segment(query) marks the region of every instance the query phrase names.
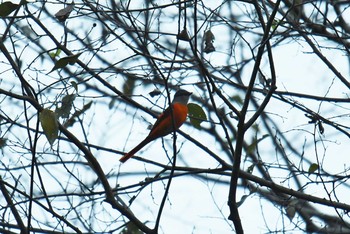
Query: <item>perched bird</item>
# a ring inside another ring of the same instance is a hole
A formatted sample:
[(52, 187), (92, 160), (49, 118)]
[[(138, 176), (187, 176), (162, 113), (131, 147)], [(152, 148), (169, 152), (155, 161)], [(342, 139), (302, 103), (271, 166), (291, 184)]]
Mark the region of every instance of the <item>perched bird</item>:
[[(171, 108), (169, 107), (161, 114), (159, 116), (157, 120), (153, 126), (148, 136), (140, 143), (133, 149), (128, 153), (121, 157), (119, 161), (123, 163), (126, 161), (150, 142), (160, 137), (167, 135), (173, 131), (174, 126), (176, 130), (185, 122), (188, 112), (187, 104), (190, 96), (192, 93), (185, 90), (178, 90), (175, 94), (173, 100), (171, 104)], [(174, 123), (172, 120), (172, 115), (174, 118)], [(171, 113), (172, 110), (173, 116)]]

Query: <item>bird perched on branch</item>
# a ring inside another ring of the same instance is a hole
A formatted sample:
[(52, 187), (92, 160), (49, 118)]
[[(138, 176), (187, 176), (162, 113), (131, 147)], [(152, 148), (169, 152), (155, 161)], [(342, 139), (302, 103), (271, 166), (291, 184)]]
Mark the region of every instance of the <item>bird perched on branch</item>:
[[(133, 156), (146, 145), (150, 142), (160, 137), (165, 136), (174, 131), (174, 126), (176, 130), (185, 122), (188, 112), (187, 104), (190, 96), (192, 93), (185, 90), (178, 90), (175, 94), (170, 108), (170, 106), (161, 114), (159, 116), (157, 120), (153, 126), (148, 136), (140, 143), (133, 149), (128, 153), (121, 157), (119, 161), (123, 163)], [(172, 117), (175, 117), (173, 122)]]

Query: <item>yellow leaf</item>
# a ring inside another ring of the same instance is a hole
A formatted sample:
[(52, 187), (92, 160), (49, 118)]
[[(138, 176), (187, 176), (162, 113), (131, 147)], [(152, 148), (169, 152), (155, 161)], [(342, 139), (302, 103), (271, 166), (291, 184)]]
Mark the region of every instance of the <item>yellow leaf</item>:
[(52, 111), (48, 109), (43, 109), (39, 114), (39, 120), (40, 122), (45, 135), (51, 146), (54, 142), (58, 137), (58, 124), (56, 114)]

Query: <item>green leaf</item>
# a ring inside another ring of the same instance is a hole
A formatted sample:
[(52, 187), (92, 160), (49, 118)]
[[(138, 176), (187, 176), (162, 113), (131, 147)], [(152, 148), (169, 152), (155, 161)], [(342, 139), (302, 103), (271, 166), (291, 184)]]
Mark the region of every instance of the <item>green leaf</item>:
[(280, 20), (278, 19), (274, 19), (272, 25), (272, 29), (275, 30), (278, 26), (278, 25), (280, 22)]
[(318, 125), (319, 132), (322, 134), (324, 134), (324, 129), (323, 125), (321, 121), (318, 121), (317, 125)]
[(112, 97), (110, 102), (109, 103), (108, 108), (111, 109), (114, 107), (115, 103), (117, 100), (117, 98), (116, 97)]
[(75, 124), (75, 119), (82, 115), (83, 114), (91, 107), (92, 103), (92, 101), (88, 102), (90, 103), (85, 104), (81, 110), (77, 110), (74, 114), (73, 112), (72, 116), (64, 123), (64, 127), (69, 128), (67, 127), (73, 126), (74, 122)]
[(149, 94), (152, 98), (161, 94), (161, 91), (157, 89), (154, 89), (154, 90), (149, 93)]
[(0, 149), (4, 148), (6, 146), (7, 138), (4, 138), (0, 137)]
[(246, 150), (247, 154), (253, 154), (256, 150), (257, 142), (255, 139), (247, 148)]
[(250, 154), (255, 152), (257, 147), (259, 143), (267, 137), (270, 137), (268, 136), (270, 135), (266, 134), (264, 135), (260, 138), (253, 137), (255, 138), (252, 139), (252, 143), (249, 145), (248, 146), (246, 150), (248, 155), (249, 154)]
[(177, 35), (177, 39), (185, 41), (190, 41), (190, 38), (188, 34), (186, 29), (184, 29)]
[(260, 132), (260, 129), (258, 124), (254, 124), (253, 123), (252, 128), (255, 132)]
[(207, 117), (203, 109), (199, 105), (192, 103), (190, 103), (186, 106), (188, 106), (188, 111), (190, 119), (191, 124), (196, 128), (199, 129), (201, 128), (200, 124), (204, 121), (208, 120), (207, 119)]
[(297, 205), (297, 201), (296, 200), (292, 200), (294, 201), (289, 202), (286, 208), (286, 212), (287, 216), (290, 220), (291, 221), (292, 221), (296, 213), (296, 208), (295, 206)]
[(73, 3), (66, 5), (68, 6), (58, 11), (55, 15), (56, 18), (61, 22), (63, 22), (68, 18), (74, 7), (74, 2), (71, 2)]
[(0, 17), (4, 18), (6, 17), (14, 11), (20, 6), (19, 4), (15, 4), (9, 1), (7, 1), (0, 4)]
[(215, 37), (211, 30), (210, 29), (205, 32), (204, 33), (204, 39), (206, 43), (213, 42), (214, 42), (215, 38)]
[(69, 94), (65, 96), (62, 99), (61, 103), (61, 107), (56, 108), (56, 111), (55, 111), (58, 117), (67, 118), (69, 117), (70, 112), (72, 108), (73, 102), (75, 99), (76, 95), (74, 94)]
[(215, 51), (215, 48), (213, 43), (215, 39), (215, 37), (211, 30), (209, 28), (209, 30), (205, 32), (203, 37), (204, 41), (204, 52), (206, 53), (210, 53)]
[(247, 172), (250, 174), (252, 174), (253, 171), (256, 164), (254, 163), (247, 168)]
[(308, 171), (309, 174), (313, 173), (317, 170), (319, 169), (319, 165), (315, 163), (312, 163), (309, 168)]
[(51, 146), (52, 146), (54, 142), (58, 137), (58, 123), (57, 118), (55, 112), (52, 111), (48, 109), (43, 109), (39, 114), (39, 120), (40, 122), (45, 135), (49, 142)]
[(131, 77), (132, 76), (127, 76), (127, 78), (123, 85), (122, 89), (124, 94), (127, 95), (131, 95), (133, 93), (135, 86), (135, 80), (136, 82), (135, 78)]
[(139, 229), (134, 223), (130, 221), (130, 222), (127, 223), (120, 233), (121, 234), (143, 234), (143, 232), (139, 230)]
[(58, 49), (54, 52), (49, 53), (49, 54), (51, 58), (55, 58), (60, 55), (61, 51), (61, 49)]
[(250, 195), (244, 195), (242, 196), (240, 201), (236, 203), (237, 207), (241, 206), (244, 202), (249, 196)]
[(77, 62), (78, 58), (81, 54), (82, 53), (78, 53), (78, 54), (73, 55), (62, 58), (57, 61), (52, 69), (49, 73), (50, 73), (55, 70), (58, 69), (66, 67), (69, 63), (69, 65), (73, 65)]
[(235, 96), (231, 97), (232, 100), (241, 105), (243, 104), (243, 100), (242, 100), (241, 96), (237, 95), (233, 95)]
[(71, 84), (74, 88), (77, 93), (78, 91), (78, 84), (74, 81), (69, 82), (71, 83)]

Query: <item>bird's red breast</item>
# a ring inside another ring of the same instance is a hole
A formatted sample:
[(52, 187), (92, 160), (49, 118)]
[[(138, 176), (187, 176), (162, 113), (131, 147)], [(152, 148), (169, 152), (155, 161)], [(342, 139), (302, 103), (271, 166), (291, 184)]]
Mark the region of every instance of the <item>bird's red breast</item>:
[[(173, 123), (171, 117), (172, 117), (170, 108), (167, 108), (158, 118), (151, 131), (149, 135), (150, 138), (155, 139), (159, 137), (165, 136), (173, 131)], [(185, 121), (187, 116), (188, 110), (187, 105), (186, 105), (179, 103), (174, 103), (172, 104), (172, 108), (174, 119), (175, 129), (178, 129)]]

